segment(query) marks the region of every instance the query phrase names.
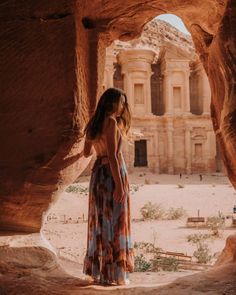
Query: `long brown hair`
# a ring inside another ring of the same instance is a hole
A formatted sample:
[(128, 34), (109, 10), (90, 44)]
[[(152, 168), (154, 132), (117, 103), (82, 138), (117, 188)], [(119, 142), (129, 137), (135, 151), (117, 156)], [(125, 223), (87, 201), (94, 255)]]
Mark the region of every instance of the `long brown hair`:
[(98, 102), (96, 109), (94, 113), (85, 127), (84, 132), (89, 140), (93, 140), (101, 135), (104, 121), (106, 117), (114, 113), (115, 112), (122, 95), (124, 96), (125, 100), (123, 107), (123, 110), (119, 117), (117, 117), (117, 122), (123, 134), (127, 135), (130, 128), (131, 120), (131, 116), (127, 99), (127, 97), (124, 91), (118, 88), (108, 88), (101, 96)]

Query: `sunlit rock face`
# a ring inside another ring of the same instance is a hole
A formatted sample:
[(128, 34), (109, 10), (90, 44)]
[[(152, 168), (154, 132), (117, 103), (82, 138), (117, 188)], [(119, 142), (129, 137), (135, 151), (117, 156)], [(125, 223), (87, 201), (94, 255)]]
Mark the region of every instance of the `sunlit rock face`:
[[(87, 160), (74, 157), (82, 147), (81, 132), (94, 107), (101, 90), (104, 68), (105, 48), (115, 39), (128, 40), (139, 36), (145, 24), (157, 15), (164, 13), (173, 13), (181, 17), (191, 34), (198, 53), (208, 75), (212, 92), (212, 115), (214, 127), (222, 149), (230, 180), (236, 188), (236, 111), (235, 88), (235, 10), (233, 1), (206, 0), (166, 1), (161, 0), (145, 1), (138, 0), (120, 1), (104, 1), (100, 0), (88, 1), (79, 0), (45, 1), (15, 1), (8, 0), (0, 2), (0, 67), (1, 71), (0, 126), (0, 230), (39, 232), (42, 222), (43, 213), (48, 209), (53, 193), (59, 192), (63, 185), (77, 178), (87, 164)], [(33, 247), (12, 249), (6, 246), (0, 249), (1, 266), (0, 293), (7, 294), (31, 294), (36, 292), (46, 294), (89, 294), (98, 293), (98, 290), (80, 289), (81, 282), (70, 277), (61, 270), (54, 255), (50, 251)], [(233, 238), (223, 252), (218, 266), (208, 272), (181, 279), (167, 286), (136, 289), (136, 294), (188, 294), (235, 294), (235, 243)], [(134, 291), (130, 288), (125, 290), (126, 295)], [(120, 290), (116, 289), (113, 293), (120, 294)], [(100, 294), (104, 294), (104, 290), (100, 290)]]
[(159, 286), (158, 280), (155, 285), (144, 285), (142, 281), (137, 284), (123, 287), (115, 286), (111, 287), (91, 286), (89, 282), (72, 276), (64, 271), (58, 262), (55, 254), (44, 247), (10, 247), (7, 245), (0, 247), (0, 294), (48, 294), (54, 294), (58, 295), (63, 294), (78, 294), (82, 295), (111, 294), (123, 294), (127, 295), (134, 294), (140, 295), (147, 294), (151, 295), (153, 294), (168, 295), (170, 294), (183, 295), (195, 294), (200, 295), (209, 294), (214, 295), (231, 294), (235, 294), (236, 286), (235, 276), (236, 272), (235, 256), (236, 250), (235, 244), (236, 236), (231, 236), (223, 252), (227, 253), (227, 257), (223, 257), (218, 265), (209, 270), (180, 278), (167, 285)]
[(214, 0), (202, 1), (167, 1), (155, 0), (147, 2), (138, 0), (125, 1), (51, 1), (17, 2), (8, 0), (0, 4), (1, 60), (1, 117), (0, 127), (1, 140), (0, 165), (1, 172), (0, 195), (0, 229), (34, 232), (40, 230), (43, 214), (47, 209), (52, 200), (52, 194), (59, 192), (63, 185), (76, 178), (87, 164), (87, 160), (81, 159), (74, 162), (76, 154), (82, 145), (81, 132), (83, 127), (94, 107), (101, 90), (104, 68), (105, 49), (114, 39), (127, 40), (139, 36), (145, 24), (157, 15), (164, 13), (173, 13), (181, 17), (191, 34), (198, 53), (208, 74), (212, 90), (212, 115), (215, 129), (220, 142), (231, 182), (236, 186), (236, 127), (235, 89), (233, 79), (235, 75), (235, 48), (234, 44), (235, 30), (235, 14), (232, 1), (218, 1)]
[[(87, 32), (80, 28), (82, 22), (75, 23), (76, 18), (73, 11), (74, 3), (70, 1), (30, 2), (3, 1), (0, 5), (0, 33), (1, 37), (0, 50), (1, 77), (0, 122), (1, 145), (0, 160), (0, 228), (6, 230), (37, 232), (41, 226), (42, 215), (51, 201), (52, 193), (57, 191), (61, 184), (74, 180), (87, 164), (87, 160), (81, 159), (75, 163), (71, 157), (81, 148), (80, 136), (81, 129), (88, 117), (89, 102), (88, 95), (88, 86), (87, 41)], [(81, 33), (76, 37), (76, 27)]]

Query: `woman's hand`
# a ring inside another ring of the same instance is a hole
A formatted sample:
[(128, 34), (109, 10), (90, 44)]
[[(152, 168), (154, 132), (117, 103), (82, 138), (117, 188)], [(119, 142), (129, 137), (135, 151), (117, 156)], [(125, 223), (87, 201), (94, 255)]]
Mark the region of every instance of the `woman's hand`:
[(116, 186), (114, 192), (114, 200), (117, 202), (124, 202), (125, 197), (125, 193), (122, 187), (123, 186)]

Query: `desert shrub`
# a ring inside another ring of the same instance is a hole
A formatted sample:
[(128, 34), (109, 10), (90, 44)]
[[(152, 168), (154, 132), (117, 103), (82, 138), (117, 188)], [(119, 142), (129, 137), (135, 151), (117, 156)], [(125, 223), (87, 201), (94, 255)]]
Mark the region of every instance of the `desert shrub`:
[(74, 185), (70, 185), (66, 188), (66, 192), (68, 193), (72, 193), (70, 192), (74, 193), (78, 193), (78, 187)]
[(146, 253), (151, 253), (158, 254), (161, 250), (162, 252), (162, 248), (156, 247), (155, 246), (153, 243), (147, 242), (135, 242), (134, 244), (134, 248), (137, 249), (143, 250)]
[(225, 219), (222, 213), (221, 212), (217, 215), (219, 216), (213, 216), (208, 218), (206, 223), (209, 229), (210, 230), (213, 237), (220, 237), (222, 235), (222, 231), (224, 230), (225, 223)]
[(199, 232), (200, 233), (192, 234), (187, 236), (187, 241), (193, 244), (197, 244), (203, 242), (208, 239), (212, 237), (211, 236), (210, 234), (206, 234)]
[(197, 260), (198, 263), (202, 263), (206, 264), (206, 263), (210, 262), (213, 257), (214, 256), (210, 255), (210, 250), (207, 243), (206, 242), (207, 239), (211, 238), (211, 235), (209, 234), (198, 233), (196, 234), (188, 235), (187, 237), (187, 241), (195, 245), (196, 245), (197, 249), (194, 251), (193, 255)]
[(88, 194), (88, 187), (85, 187), (81, 185), (69, 185), (66, 189), (65, 191), (68, 193), (73, 193)]
[(194, 251), (193, 255), (197, 260), (198, 263), (202, 263), (205, 264), (211, 261), (212, 257), (212, 255), (210, 255), (210, 250), (207, 244), (205, 243), (199, 243), (197, 248), (198, 249)]
[(176, 220), (182, 218), (182, 217), (187, 215), (186, 210), (183, 209), (183, 207), (177, 208), (170, 207), (166, 213), (166, 219), (172, 220)]
[(143, 254), (141, 254), (134, 257), (134, 271), (137, 272), (143, 272), (147, 271), (151, 269), (151, 263), (147, 260), (145, 258)]
[(178, 267), (179, 263), (178, 259), (177, 259), (174, 257), (161, 257), (157, 255), (151, 260), (152, 262), (152, 266), (151, 270), (154, 271), (158, 271), (162, 270), (167, 271), (178, 271)]
[(148, 271), (152, 271), (156, 272), (161, 270), (170, 271), (176, 271), (178, 270), (179, 260), (174, 257), (163, 257), (161, 256), (161, 252), (163, 252), (163, 249), (154, 245), (154, 243), (144, 242), (135, 242), (134, 245), (135, 250), (136, 248), (136, 253), (139, 252), (135, 257), (135, 271), (143, 272)]
[(137, 192), (139, 189), (139, 185), (133, 184), (131, 186), (130, 184), (130, 189), (131, 193)]
[(162, 219), (164, 215), (164, 210), (161, 205), (162, 204), (151, 203), (150, 201), (144, 205), (140, 210), (141, 213), (143, 218), (146, 219)]

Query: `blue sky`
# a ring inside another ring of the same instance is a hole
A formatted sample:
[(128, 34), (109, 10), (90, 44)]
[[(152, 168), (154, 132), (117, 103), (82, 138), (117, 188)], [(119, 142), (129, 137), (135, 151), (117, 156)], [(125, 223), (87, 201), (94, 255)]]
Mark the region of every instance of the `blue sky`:
[(158, 15), (157, 19), (163, 20), (169, 23), (178, 29), (182, 32), (186, 34), (190, 35), (189, 31), (186, 28), (184, 24), (180, 18), (175, 15), (171, 14), (163, 14), (159, 16)]

